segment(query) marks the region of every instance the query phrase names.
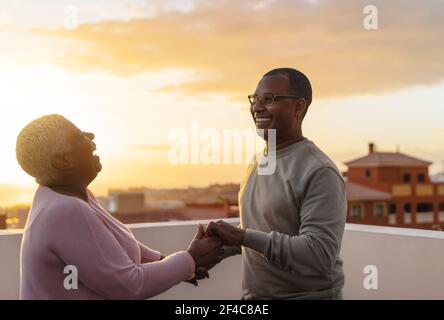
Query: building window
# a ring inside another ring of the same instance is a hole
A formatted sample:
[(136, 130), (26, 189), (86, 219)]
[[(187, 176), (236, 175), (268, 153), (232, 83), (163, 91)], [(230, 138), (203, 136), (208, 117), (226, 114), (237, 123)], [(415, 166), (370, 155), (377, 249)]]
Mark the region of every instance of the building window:
[(440, 203), (439, 206), (439, 222), (444, 222), (444, 203)]
[(351, 217), (354, 219), (359, 219), (361, 218), (362, 210), (361, 205), (355, 204), (353, 206), (352, 204)]
[(433, 204), (431, 203), (418, 203), (417, 206), (416, 223), (432, 223), (434, 222), (433, 211)]
[(365, 176), (367, 177), (371, 177), (371, 170), (370, 169), (366, 169), (365, 172)]
[(412, 207), (410, 203), (405, 203), (404, 206), (404, 213), (403, 218), (404, 220), (404, 224), (410, 224), (412, 223), (412, 219), (411, 208)]
[(405, 212), (404, 215), (404, 224), (411, 224), (412, 222), (412, 214), (407, 212)]
[(384, 216), (384, 204), (382, 203), (376, 203), (374, 209), (374, 214), (376, 218), (380, 218)]
[(392, 214), (396, 213), (396, 204), (390, 204), (389, 209), (389, 213), (394, 213)]
[(411, 205), (410, 203), (406, 203), (404, 206), (404, 212), (409, 212), (410, 214), (411, 210)]
[(420, 183), (426, 182), (425, 181), (425, 175), (423, 174), (418, 174), (417, 178), (417, 182)]
[(404, 174), (403, 177), (403, 182), (405, 183), (409, 183), (411, 180), (411, 175), (409, 174)]
[(417, 212), (432, 212), (433, 210), (433, 204), (431, 203), (418, 203), (417, 206)]

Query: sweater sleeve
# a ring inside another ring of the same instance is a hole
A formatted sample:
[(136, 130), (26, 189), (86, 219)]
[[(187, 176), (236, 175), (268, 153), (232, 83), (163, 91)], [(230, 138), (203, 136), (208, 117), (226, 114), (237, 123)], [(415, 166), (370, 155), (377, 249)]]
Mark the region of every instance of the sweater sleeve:
[(193, 258), (185, 251), (177, 252), (160, 261), (136, 265), (130, 258), (101, 220), (78, 202), (71, 202), (65, 205), (51, 218), (55, 220), (48, 223), (54, 224), (48, 236), (52, 237), (53, 251), (66, 265), (72, 265), (77, 268), (79, 281), (98, 294), (107, 299), (147, 299), (163, 292), (184, 280), (191, 278), (195, 268)]
[(341, 177), (331, 167), (322, 167), (315, 172), (309, 181), (306, 193), (302, 202), (300, 214), (301, 223), (298, 235), (292, 236), (273, 231), (269, 233), (247, 229), (243, 245), (260, 253), (271, 263), (287, 271), (296, 271), (306, 274), (313, 274), (313, 271), (325, 273), (333, 268), (339, 253), (345, 225), (347, 203), (345, 193), (345, 185)]
[(142, 264), (143, 263), (151, 262), (158, 261), (159, 261), (161, 257), (161, 253), (158, 251), (153, 250), (140, 242), (138, 242), (141, 253)]

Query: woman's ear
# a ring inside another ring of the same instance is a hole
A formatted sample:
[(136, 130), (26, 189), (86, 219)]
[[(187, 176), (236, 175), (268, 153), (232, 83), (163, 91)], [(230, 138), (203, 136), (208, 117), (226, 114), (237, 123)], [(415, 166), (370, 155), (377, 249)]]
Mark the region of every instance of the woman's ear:
[(72, 156), (66, 154), (63, 154), (59, 155), (53, 155), (51, 159), (51, 163), (53, 167), (59, 170), (63, 170), (62, 171), (71, 169), (73, 166)]

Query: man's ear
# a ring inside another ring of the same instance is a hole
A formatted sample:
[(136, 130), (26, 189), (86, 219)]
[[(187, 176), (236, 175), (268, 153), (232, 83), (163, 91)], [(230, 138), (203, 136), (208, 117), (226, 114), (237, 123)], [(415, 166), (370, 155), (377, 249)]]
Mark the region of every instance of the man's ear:
[(306, 100), (303, 98), (301, 98), (297, 100), (296, 105), (295, 111), (294, 115), (301, 119), (304, 117), (305, 112), (307, 108)]
[(61, 155), (53, 155), (51, 159), (51, 163), (53, 167), (59, 170), (63, 170), (62, 171), (71, 169), (73, 167), (73, 163), (72, 158), (70, 155), (63, 154)]

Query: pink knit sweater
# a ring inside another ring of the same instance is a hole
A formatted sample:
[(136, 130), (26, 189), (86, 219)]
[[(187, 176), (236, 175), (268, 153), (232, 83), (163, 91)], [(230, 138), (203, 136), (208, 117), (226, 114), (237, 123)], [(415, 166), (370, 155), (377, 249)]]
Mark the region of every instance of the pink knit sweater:
[[(137, 241), (129, 228), (107, 213), (98, 203), (90, 191), (88, 204), (78, 198), (59, 194), (44, 186), (38, 187), (23, 235), (21, 251), (21, 268), (20, 299), (146, 299), (161, 293), (184, 280), (190, 279), (193, 275), (195, 267), (194, 260), (188, 252), (182, 251), (173, 254), (160, 261), (160, 253), (145, 246)], [(78, 277), (77, 289), (73, 289), (73, 271), (64, 271), (67, 265), (76, 267)], [(66, 283), (70, 284), (66, 289)]]

